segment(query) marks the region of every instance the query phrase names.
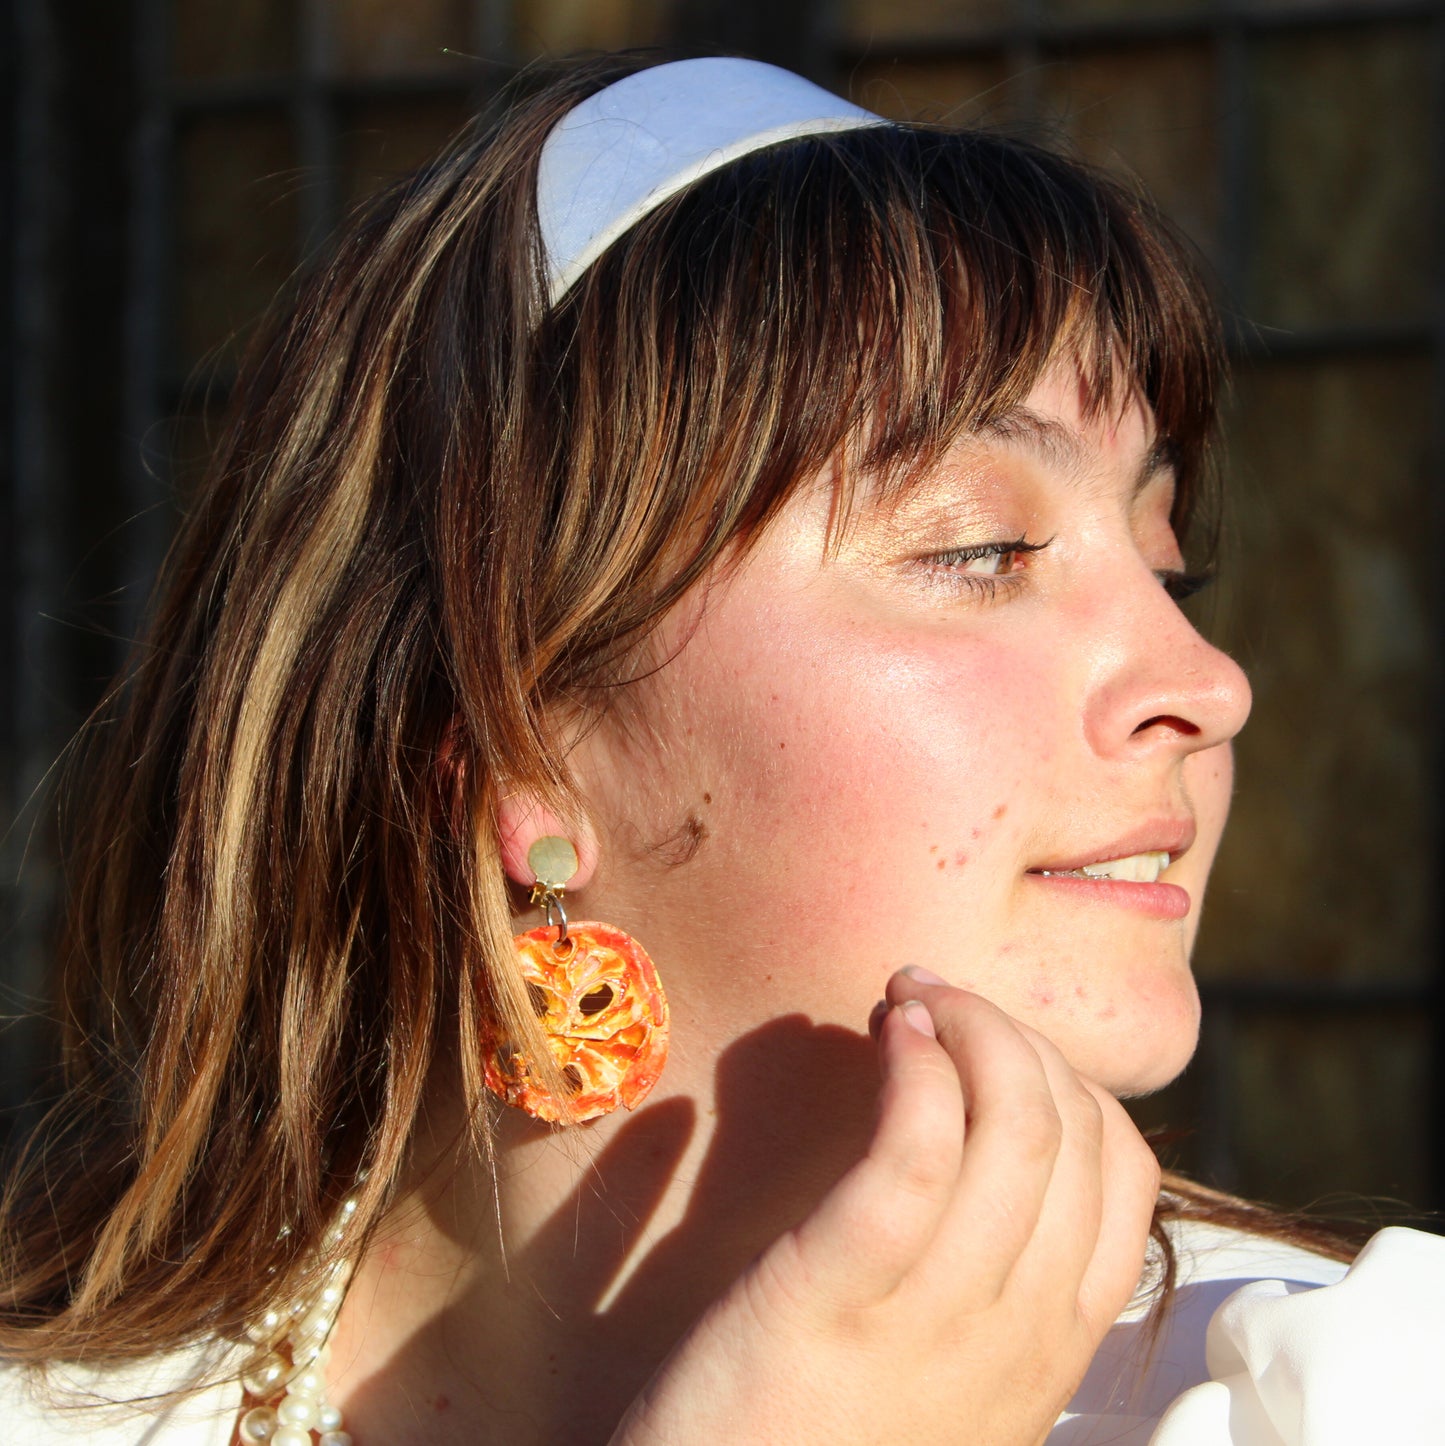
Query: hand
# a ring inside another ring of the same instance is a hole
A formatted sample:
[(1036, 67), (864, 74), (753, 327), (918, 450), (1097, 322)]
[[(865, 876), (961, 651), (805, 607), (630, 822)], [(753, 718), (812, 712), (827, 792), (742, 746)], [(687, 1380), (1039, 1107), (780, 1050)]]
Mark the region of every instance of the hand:
[(801, 1224), (778, 1239), (683, 1338), (617, 1427), (611, 1446), (845, 1446), (904, 1441), (913, 1446), (1004, 1446), (1042, 1441), (1072, 1394), (1103, 1336), (1138, 1284), (1159, 1176), (1155, 1159), (1116, 1100), (1074, 1072), (1050, 1042), (981, 999), (914, 971), (894, 975), (874, 1020), (882, 1077), (877, 1123), (868, 1150)]

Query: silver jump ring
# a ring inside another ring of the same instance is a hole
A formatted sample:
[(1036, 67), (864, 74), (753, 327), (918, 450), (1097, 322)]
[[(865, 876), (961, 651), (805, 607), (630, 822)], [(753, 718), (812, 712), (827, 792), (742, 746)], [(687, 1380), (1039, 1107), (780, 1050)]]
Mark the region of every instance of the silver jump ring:
[(545, 895), (543, 901), (547, 926), (556, 925), (559, 929), (558, 937), (552, 946), (556, 952), (562, 953), (570, 942), (568, 931), (567, 918), (561, 895), (550, 890)]

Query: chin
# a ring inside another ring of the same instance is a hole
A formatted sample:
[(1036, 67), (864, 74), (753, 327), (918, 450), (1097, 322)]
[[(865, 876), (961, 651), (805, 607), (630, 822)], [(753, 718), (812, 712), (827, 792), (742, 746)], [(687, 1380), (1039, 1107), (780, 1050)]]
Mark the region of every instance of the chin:
[(1148, 1095), (1169, 1085), (1182, 1074), (1196, 1051), (1199, 1034), (1199, 1012), (1198, 995), (1191, 982), (1186, 999), (1180, 999), (1178, 1010), (1136, 1019), (1128, 1038), (1119, 1040), (1119, 1047), (1107, 1055), (1105, 1065), (1095, 1081), (1121, 1099)]
[(1200, 1007), (1196, 984), (1187, 964), (1179, 962), (1141, 964), (1114, 978), (1110, 987), (1094, 994), (1085, 1007), (1066, 1007), (1075, 1001), (1060, 1001), (1064, 1008), (1019, 1011), (1019, 1018), (1052, 1040), (1076, 1070), (1119, 1099), (1146, 1095), (1167, 1086), (1182, 1073), (1194, 1055), (1199, 1039)]

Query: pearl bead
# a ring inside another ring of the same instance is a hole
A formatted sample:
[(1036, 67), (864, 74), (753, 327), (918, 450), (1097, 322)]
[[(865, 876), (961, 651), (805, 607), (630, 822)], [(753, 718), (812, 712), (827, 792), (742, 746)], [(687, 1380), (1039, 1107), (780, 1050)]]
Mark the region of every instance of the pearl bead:
[(267, 1446), (312, 1446), (310, 1430), (281, 1424), (277, 1429)]
[(246, 1327), (246, 1336), (257, 1344), (269, 1344), (279, 1333), (283, 1324), (283, 1318), (279, 1312), (274, 1309), (268, 1309), (259, 1319)]
[(250, 1395), (263, 1398), (271, 1393), (287, 1372), (287, 1364), (282, 1357), (274, 1352), (269, 1352), (254, 1360), (241, 1377), (243, 1386)]
[(318, 1413), (318, 1403), (309, 1396), (286, 1394), (277, 1409), (277, 1417), (284, 1425), (301, 1428), (309, 1428), (315, 1423)]
[(320, 1437), (319, 1446), (353, 1446), (352, 1436), (348, 1432), (339, 1429), (332, 1431), (325, 1431)]
[(292, 1352), (293, 1362), (298, 1366), (309, 1366), (313, 1363), (322, 1361), (325, 1353), (323, 1342), (315, 1338), (293, 1343)]
[(342, 1425), (342, 1413), (335, 1405), (323, 1404), (318, 1412), (317, 1427), (323, 1433), (339, 1431)]
[(278, 1424), (276, 1412), (271, 1407), (261, 1406), (247, 1411), (239, 1423), (239, 1438), (246, 1443), (265, 1443), (272, 1440)]
[(291, 1378), (287, 1390), (292, 1394), (319, 1399), (324, 1393), (324, 1381), (319, 1371), (309, 1365)]
[(293, 1329), (293, 1338), (302, 1339), (310, 1337), (320, 1339), (325, 1337), (334, 1322), (334, 1311), (322, 1304), (318, 1304), (305, 1314)]

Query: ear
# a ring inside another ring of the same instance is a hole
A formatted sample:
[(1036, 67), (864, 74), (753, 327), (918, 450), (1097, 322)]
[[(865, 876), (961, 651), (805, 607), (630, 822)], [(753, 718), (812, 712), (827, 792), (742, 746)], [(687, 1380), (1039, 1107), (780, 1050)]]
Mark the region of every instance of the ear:
[(594, 875), (598, 859), (598, 846), (595, 831), (587, 819), (564, 819), (532, 793), (521, 791), (506, 794), (498, 805), (498, 829), (502, 860), (508, 876), (519, 885), (530, 887), (536, 880), (527, 858), (528, 850), (540, 837), (562, 836), (571, 842), (578, 856), (578, 870), (566, 886), (569, 893), (585, 889)]

